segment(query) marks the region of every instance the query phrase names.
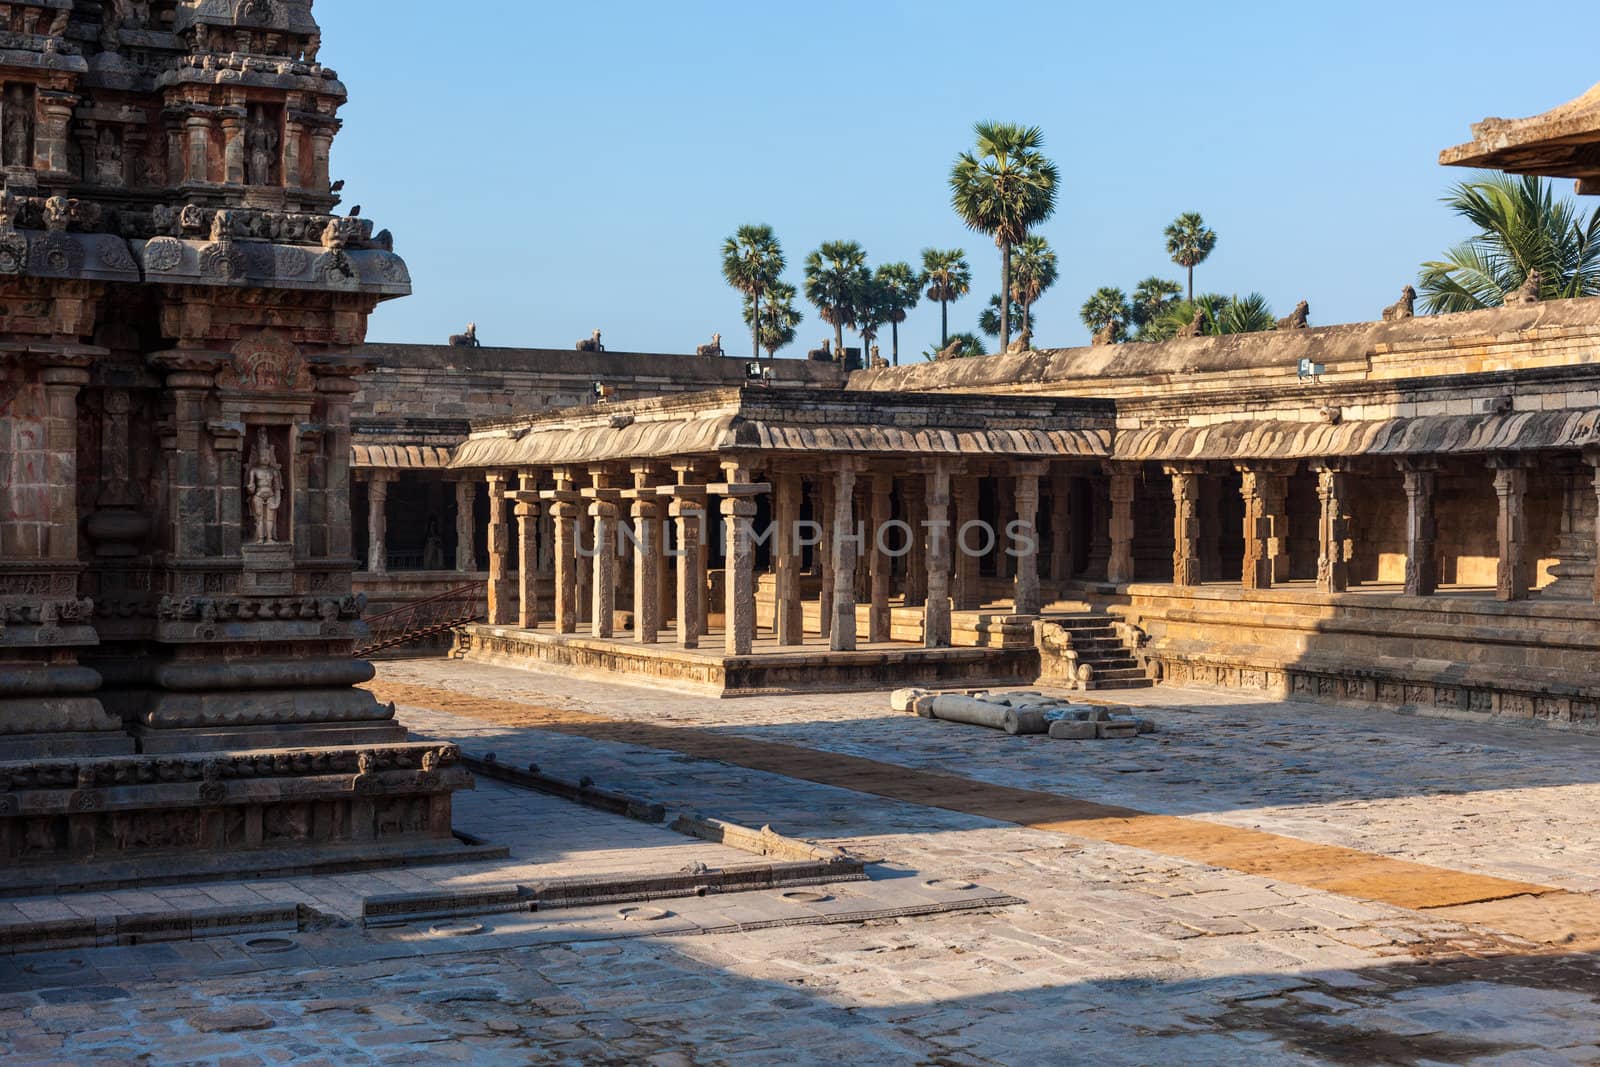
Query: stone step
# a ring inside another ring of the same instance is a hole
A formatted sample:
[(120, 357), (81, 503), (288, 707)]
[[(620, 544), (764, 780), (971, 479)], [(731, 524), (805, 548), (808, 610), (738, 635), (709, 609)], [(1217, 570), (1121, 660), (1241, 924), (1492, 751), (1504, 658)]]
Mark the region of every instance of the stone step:
[(1134, 667), (1103, 670), (1095, 669), (1095, 681), (1109, 681), (1147, 679), (1146, 675), (1142, 669)]
[(1127, 679), (1095, 680), (1088, 683), (1085, 688), (1091, 691), (1149, 688), (1155, 684), (1148, 678)]

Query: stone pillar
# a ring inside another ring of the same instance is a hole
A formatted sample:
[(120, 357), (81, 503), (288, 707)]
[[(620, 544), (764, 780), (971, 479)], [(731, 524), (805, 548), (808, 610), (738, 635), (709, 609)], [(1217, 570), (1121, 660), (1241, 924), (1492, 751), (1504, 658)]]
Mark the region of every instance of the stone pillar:
[(978, 479), (972, 476), (954, 478), (952, 491), (955, 514), (955, 526), (949, 546), (954, 553), (954, 609), (959, 610), (975, 610), (981, 606), (979, 555), (964, 548), (963, 544), (972, 544), (975, 549), (981, 545), (981, 538), (976, 541), (969, 540), (976, 529), (968, 533), (968, 525), (979, 522), (978, 507), (979, 500)]
[(1496, 598), (1503, 601), (1521, 600), (1528, 596), (1530, 582), (1527, 552), (1525, 500), (1527, 487), (1527, 461), (1518, 455), (1490, 457), (1489, 464), (1494, 473), (1494, 485), (1498, 500), (1497, 530), (1499, 549)]
[(538, 626), (537, 583), (538, 526), (540, 510), (538, 502), (540, 495), (536, 487), (537, 475), (525, 470), (519, 474), (519, 490), (507, 495), (515, 502), (514, 511), (518, 526), (518, 625), (524, 629), (532, 629)]
[(888, 642), (891, 637), (891, 619), (889, 602), (892, 572), (892, 559), (884, 549), (885, 528), (891, 517), (892, 476), (885, 473), (874, 473), (870, 480), (870, 513), (868, 535), (870, 601), (868, 641), (874, 643)]
[(1109, 464), (1104, 470), (1108, 480), (1109, 521), (1108, 525), (1109, 555), (1106, 567), (1106, 580), (1113, 584), (1124, 584), (1134, 581), (1133, 541), (1135, 521), (1133, 507), (1136, 488), (1135, 480), (1137, 469), (1133, 464)]
[(1235, 469), (1241, 474), (1241, 493), (1244, 504), (1243, 533), (1244, 545), (1242, 581), (1244, 590), (1262, 590), (1271, 588), (1275, 576), (1271, 554), (1272, 522), (1267, 503), (1267, 492), (1264, 483), (1274, 477), (1251, 464), (1238, 464)]
[(923, 479), (914, 477), (903, 484), (902, 500), (904, 505), (905, 519), (912, 531), (910, 552), (905, 556), (904, 581), (904, 602), (907, 607), (921, 606), (926, 598), (927, 561), (926, 554), (926, 508)]
[(475, 485), (469, 481), (463, 480), (455, 483), (456, 503), (456, 531), (457, 537), (456, 560), (456, 570), (463, 574), (476, 573), (477, 567), (475, 552), (475, 531), (476, 527), (475, 508)]
[(1345, 592), (1349, 586), (1350, 547), (1348, 543), (1349, 523), (1346, 472), (1341, 465), (1327, 460), (1312, 465), (1318, 476), (1318, 493), (1320, 505), (1319, 532), (1318, 590), (1327, 593)]
[[(1037, 524), (1039, 497), (1039, 479), (1046, 471), (1046, 464), (1037, 462), (1017, 463), (1011, 496), (1014, 502), (1017, 539), (1014, 544), (1008, 534), (1002, 540), (1002, 557), (1014, 560), (1014, 612), (1020, 615), (1035, 615), (1040, 613), (1042, 606), (1038, 567), (1038, 551), (1039, 535)], [(1010, 555), (1014, 549), (1018, 555)]]
[(245, 114), (240, 110), (229, 109), (223, 113), (221, 121), (224, 137), (225, 183), (242, 186), (246, 181), (245, 146), (244, 136)]
[(1590, 529), (1595, 554), (1591, 561), (1593, 565), (1593, 585), (1592, 598), (1595, 603), (1600, 604), (1600, 448), (1588, 448), (1583, 451), (1583, 459), (1593, 470), (1592, 484), (1596, 498), (1597, 511), (1595, 519)]
[(1257, 490), (1260, 497), (1262, 513), (1268, 524), (1267, 552), (1270, 563), (1270, 576), (1273, 584), (1288, 582), (1292, 579), (1289, 518), (1287, 507), (1289, 478), (1297, 465), (1293, 462), (1267, 462), (1253, 465)]
[(302, 184), (301, 173), (301, 143), (303, 135), (303, 126), (291, 117), (285, 119), (282, 150), (283, 185), (291, 190), (300, 188)]
[(924, 605), (924, 645), (928, 648), (948, 648), (951, 642), (950, 554), (951, 550), (950, 508), (951, 498), (951, 464), (937, 460), (927, 475), (924, 496), (926, 504), (926, 552), (927, 568), (926, 599)]
[(582, 492), (589, 502), (588, 515), (592, 521), (592, 570), (590, 626), (594, 638), (610, 638), (614, 635), (617, 523), (620, 513), (620, 491), (609, 486), (609, 471), (604, 467), (589, 468), (593, 485)]
[(329, 174), (331, 146), (334, 135), (333, 131), (325, 127), (318, 127), (311, 133), (312, 155), (312, 180), (311, 189), (318, 193), (328, 193), (331, 184)]
[(392, 473), (374, 469), (368, 476), (368, 574), (382, 575), (387, 573), (387, 495)]
[(839, 463), (834, 475), (833, 488), (832, 528), (833, 622), (830, 634), (830, 648), (834, 651), (855, 651), (857, 644), (856, 599), (854, 582), (856, 561), (856, 527), (854, 505), (856, 469), (849, 461)]
[(725, 592), (725, 653), (730, 656), (747, 656), (753, 651), (756, 609), (754, 578), (754, 549), (752, 523), (758, 509), (754, 497), (772, 490), (769, 484), (752, 482), (749, 471), (739, 461), (723, 461), (724, 483), (708, 487), (708, 492), (720, 496), (726, 536), (724, 584)]
[(1058, 586), (1072, 577), (1072, 558), (1074, 554), (1071, 502), (1072, 477), (1063, 473), (1056, 473), (1051, 481), (1051, 526), (1050, 575), (1053, 583)]
[(653, 483), (659, 476), (652, 464), (634, 464), (631, 469), (635, 485), (627, 495), (632, 502), (630, 512), (633, 523), (636, 560), (633, 572), (634, 582), (634, 628), (636, 640), (642, 644), (658, 643), (661, 625), (660, 574), (663, 560), (660, 498)]
[(994, 552), (996, 577), (1004, 579), (1015, 576), (1014, 559), (1008, 552), (1008, 545), (1005, 531), (1014, 517), (1020, 517), (1015, 498), (1014, 481), (1002, 475), (994, 477), (996, 505), (994, 524), (996, 532), (996, 543)]
[(57, 176), (77, 178), (71, 171), (68, 148), (68, 136), (74, 109), (81, 100), (76, 94), (62, 91), (40, 90), (37, 95), (38, 113), (35, 138), (35, 169)]
[(504, 473), (492, 472), (486, 476), (489, 504), (488, 545), (489, 561), (487, 624), (494, 626), (509, 626), (511, 622), (509, 567), (510, 535), (505, 515), (505, 500), (507, 477)]
[(1426, 459), (1400, 460), (1397, 465), (1401, 471), (1407, 500), (1407, 556), (1405, 574), (1405, 594), (1411, 596), (1429, 596), (1436, 592), (1438, 571), (1435, 556), (1436, 525), (1434, 511), (1434, 499), (1437, 477), (1437, 461)]
[(1174, 529), (1173, 584), (1180, 586), (1194, 586), (1200, 584), (1203, 574), (1201, 503), (1202, 474), (1199, 468), (1188, 465), (1170, 465), (1163, 468), (1171, 478), (1175, 512), (1174, 517)]
[(819, 633), (822, 638), (830, 641), (834, 614), (834, 502), (830, 482), (822, 474), (813, 483), (813, 514), (821, 528), (819, 543), (815, 549), (819, 563), (820, 582), (819, 591)]
[(541, 499), (548, 501), (553, 523), (553, 559), (554, 621), (557, 634), (576, 634), (579, 622), (577, 577), (580, 561), (578, 553), (579, 517), (582, 513), (581, 494), (575, 489), (572, 471), (559, 468), (554, 475), (555, 489), (541, 492)]
[(705, 631), (705, 574), (703, 568), (702, 539), (708, 498), (706, 486), (687, 484), (695, 475), (693, 464), (673, 464), (679, 480), (677, 485), (658, 487), (658, 495), (670, 498), (668, 513), (674, 522), (676, 543), (675, 610), (677, 642), (680, 648), (695, 649)]
[(797, 646), (803, 644), (803, 607), (800, 578), (801, 558), (798, 546), (797, 527), (800, 513), (801, 477), (798, 473), (786, 472), (775, 477), (774, 518), (776, 532), (774, 544), (775, 582), (774, 629), (778, 644), (782, 646)]

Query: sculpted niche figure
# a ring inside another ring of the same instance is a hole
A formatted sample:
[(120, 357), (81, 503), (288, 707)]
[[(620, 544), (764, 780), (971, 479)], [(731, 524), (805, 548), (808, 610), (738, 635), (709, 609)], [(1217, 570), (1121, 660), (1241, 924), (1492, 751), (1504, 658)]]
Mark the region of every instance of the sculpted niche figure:
[(19, 84), (12, 86), (6, 95), (4, 103), (3, 157), (5, 166), (33, 167), (33, 104), (27, 89)]
[(263, 545), (276, 543), (277, 516), (282, 503), (283, 481), (281, 466), (269, 441), (265, 429), (261, 429), (246, 473), (245, 488), (250, 505), (255, 529), (255, 544)]
[(254, 187), (273, 184), (273, 173), (278, 147), (278, 136), (267, 121), (263, 108), (258, 105), (252, 109), (247, 135), (247, 182)]

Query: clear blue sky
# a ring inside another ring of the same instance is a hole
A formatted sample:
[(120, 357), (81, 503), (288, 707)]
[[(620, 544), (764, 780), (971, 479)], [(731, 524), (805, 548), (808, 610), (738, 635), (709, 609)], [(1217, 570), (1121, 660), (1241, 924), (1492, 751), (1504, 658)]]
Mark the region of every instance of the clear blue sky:
[[(779, 233), (796, 283), (804, 255), (828, 238), (861, 241), (874, 263), (916, 259), (923, 246), (964, 246), (974, 267), (974, 294), (951, 308), (952, 329), (969, 329), (998, 282), (998, 255), (989, 239), (967, 232), (949, 209), (946, 175), (978, 119), (1041, 125), (1064, 179), (1059, 211), (1041, 230), (1061, 255), (1062, 279), (1036, 306), (1040, 347), (1086, 343), (1077, 308), (1095, 287), (1181, 273), (1164, 255), (1162, 228), (1181, 211), (1200, 210), (1221, 239), (1196, 279), (1202, 289), (1266, 293), (1280, 315), (1307, 298), (1315, 325), (1374, 318), (1426, 260), (1466, 233), (1437, 200), (1463, 173), (1438, 167), (1435, 156), (1486, 115), (1524, 116), (1567, 101), (1600, 78), (1590, 34), (1575, 16), (1527, 29), (1504, 2), (1267, 4), (974, 2), (866, 0), (793, 3), (637, 2), (322, 0), (323, 60), (338, 70), (352, 92), (332, 166), (351, 205), (393, 230), (415, 278), (416, 296), (383, 306), (372, 322), (372, 340), (440, 342), (474, 319), (486, 344), (567, 348), (599, 326), (610, 350), (690, 351), (717, 329), (735, 354), (748, 345), (736, 296), (719, 277), (719, 245), (741, 222), (769, 222)], [(902, 328), (902, 359), (937, 339), (938, 307), (924, 302)], [(809, 306), (792, 357), (832, 333)]]

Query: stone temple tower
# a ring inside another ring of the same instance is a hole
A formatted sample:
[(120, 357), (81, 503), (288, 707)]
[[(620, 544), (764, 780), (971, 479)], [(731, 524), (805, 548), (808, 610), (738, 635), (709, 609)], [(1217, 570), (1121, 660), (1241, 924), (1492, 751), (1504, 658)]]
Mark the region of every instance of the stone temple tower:
[(350, 593), (349, 412), (368, 317), (379, 301), (410, 292), (408, 269), (368, 219), (337, 215), (328, 162), (347, 89), (321, 61), (321, 35), (307, 0), (0, 0), (0, 658), (0, 886), (44, 884), (61, 868), (154, 853), (166, 868), (203, 870), (224, 849), (397, 851), (450, 848), (449, 791), (471, 782), (448, 747), (410, 745), (388, 710), (357, 688), (371, 667), (350, 657), (364, 605)]

